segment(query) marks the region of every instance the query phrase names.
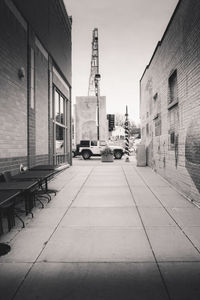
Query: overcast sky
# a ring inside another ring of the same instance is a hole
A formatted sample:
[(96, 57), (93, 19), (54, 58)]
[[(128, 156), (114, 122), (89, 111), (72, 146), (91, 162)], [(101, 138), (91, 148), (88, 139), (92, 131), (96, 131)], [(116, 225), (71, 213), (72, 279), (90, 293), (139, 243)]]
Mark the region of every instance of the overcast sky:
[(148, 64), (158, 41), (161, 39), (172, 14), (179, 0), (64, 0), (68, 14), (72, 16), (73, 20), (72, 29), (72, 96), (75, 103), (75, 96), (87, 96), (89, 81), (91, 54), (92, 30), (97, 27), (99, 34), (99, 46), (100, 68), (101, 79), (100, 84), (100, 94), (107, 97), (107, 113), (120, 113), (124, 114), (126, 105), (128, 105), (130, 118), (138, 122), (139, 120), (139, 81), (147, 64)]

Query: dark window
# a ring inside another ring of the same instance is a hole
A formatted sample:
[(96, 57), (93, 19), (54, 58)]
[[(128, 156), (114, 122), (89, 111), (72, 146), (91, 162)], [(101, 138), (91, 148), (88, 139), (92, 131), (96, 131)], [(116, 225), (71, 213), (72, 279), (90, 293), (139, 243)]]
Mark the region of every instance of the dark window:
[(158, 96), (158, 94), (156, 93), (153, 98), (155, 102), (157, 100)]
[(175, 134), (176, 133), (172, 132), (170, 134), (170, 144), (173, 145), (175, 144)]
[(154, 121), (157, 117), (158, 119), (158, 93), (156, 93), (153, 98), (154, 102), (153, 100), (153, 112), (154, 110), (153, 117)]
[(175, 131), (174, 130), (170, 130), (169, 133), (169, 150), (174, 150), (175, 146), (175, 137), (176, 139)]
[(58, 122), (60, 122), (60, 111), (59, 106), (60, 108), (59, 95), (58, 93), (55, 89), (54, 100), (54, 108), (55, 120)]
[(80, 143), (80, 147), (89, 147), (90, 145), (90, 141), (88, 140), (81, 140)]
[(97, 146), (97, 141), (91, 141), (91, 146)]
[(169, 104), (174, 103), (172, 102), (176, 102), (178, 101), (177, 84), (177, 71), (175, 70), (169, 78), (168, 80), (169, 92), (169, 98), (168, 100)]

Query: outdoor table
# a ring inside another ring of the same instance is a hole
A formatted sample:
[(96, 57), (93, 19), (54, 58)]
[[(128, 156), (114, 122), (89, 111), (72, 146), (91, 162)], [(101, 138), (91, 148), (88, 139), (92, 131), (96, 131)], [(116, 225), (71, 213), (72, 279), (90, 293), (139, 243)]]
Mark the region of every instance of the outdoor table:
[(9, 201), (13, 199), (21, 193), (17, 190), (16, 191), (14, 190), (0, 190), (0, 207), (5, 204), (9, 202)]
[(25, 206), (26, 214), (30, 213), (32, 207), (29, 202), (29, 194), (30, 190), (34, 188), (38, 183), (39, 182), (35, 181), (31, 180), (32, 181), (19, 181), (1, 182), (0, 185), (0, 191), (7, 191), (12, 190), (19, 191), (24, 194), (25, 198)]
[(39, 165), (35, 166), (29, 169), (32, 171), (38, 170), (42, 170), (43, 172), (43, 170), (54, 171), (55, 170), (57, 166), (51, 165)]
[(45, 182), (45, 191), (48, 192), (48, 179), (54, 175), (55, 173), (55, 171), (41, 170), (33, 170), (35, 171), (30, 170), (23, 173), (18, 174), (12, 177), (15, 180), (26, 181), (33, 180), (37, 180), (39, 184), (40, 183)]

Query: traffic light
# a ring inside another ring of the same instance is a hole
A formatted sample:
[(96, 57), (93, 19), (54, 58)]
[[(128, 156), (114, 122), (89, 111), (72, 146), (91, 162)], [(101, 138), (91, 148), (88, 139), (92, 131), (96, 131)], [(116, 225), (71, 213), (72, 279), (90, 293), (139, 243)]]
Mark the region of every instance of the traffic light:
[(109, 131), (113, 131), (113, 130), (115, 127), (115, 115), (113, 114), (109, 114), (107, 115), (108, 123), (108, 127)]

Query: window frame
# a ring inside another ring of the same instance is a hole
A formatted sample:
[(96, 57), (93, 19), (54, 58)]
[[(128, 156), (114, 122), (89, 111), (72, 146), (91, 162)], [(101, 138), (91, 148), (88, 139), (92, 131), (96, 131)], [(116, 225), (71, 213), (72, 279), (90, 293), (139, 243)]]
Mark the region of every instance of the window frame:
[(176, 69), (172, 71), (168, 79), (168, 109), (170, 109), (176, 105), (178, 104), (178, 82), (177, 69)]
[[(54, 139), (53, 137), (54, 145), (54, 155), (59, 155), (56, 151), (56, 130), (57, 126), (61, 127), (64, 131), (63, 135), (64, 137), (63, 145), (64, 147), (64, 153), (60, 154), (63, 155), (67, 154), (66, 153), (67, 145), (67, 132), (68, 128), (67, 123), (67, 104), (69, 100), (68, 100), (66, 96), (64, 96), (62, 92), (54, 85), (53, 86), (53, 125)], [(58, 95), (58, 100), (59, 110), (58, 108), (59, 113), (59, 117), (60, 118), (56, 119), (55, 106), (55, 96), (56, 92)], [(60, 98), (64, 99), (63, 100), (63, 123), (61, 123), (60, 102)]]

